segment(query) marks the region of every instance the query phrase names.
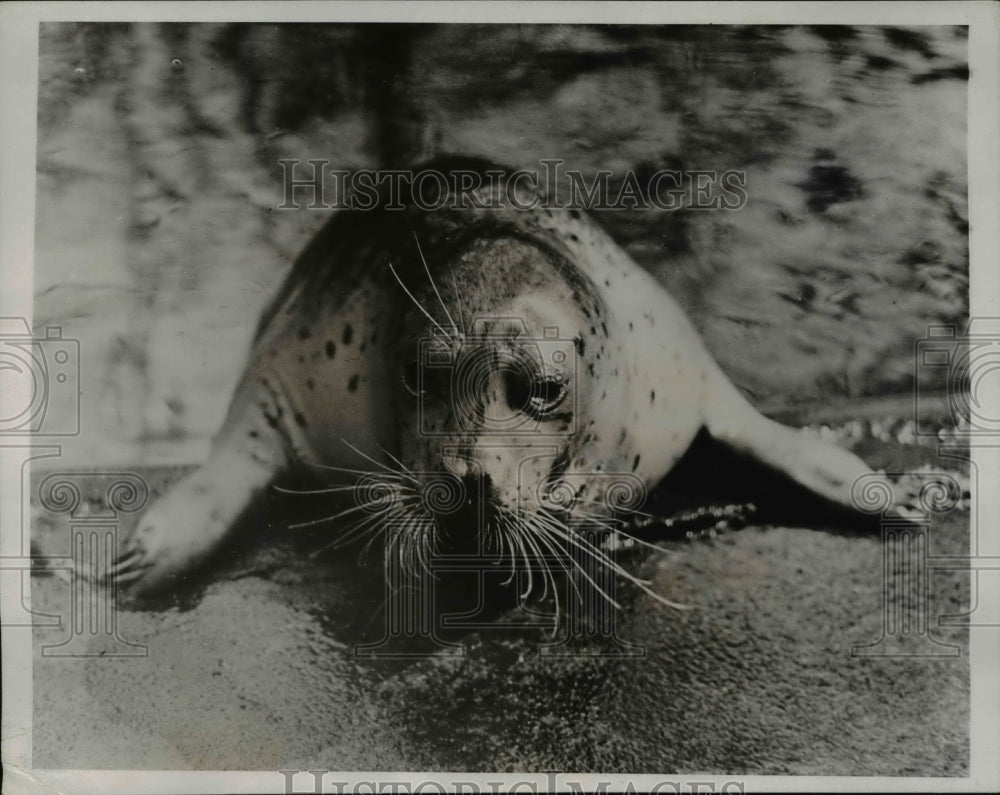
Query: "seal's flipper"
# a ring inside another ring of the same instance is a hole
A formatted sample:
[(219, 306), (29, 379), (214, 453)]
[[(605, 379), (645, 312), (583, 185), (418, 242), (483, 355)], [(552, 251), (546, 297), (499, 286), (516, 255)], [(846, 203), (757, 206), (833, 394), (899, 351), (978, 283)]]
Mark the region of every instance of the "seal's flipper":
[(140, 520), (135, 530), (126, 540), (108, 574), (133, 597), (173, 589), (212, 555), (236, 524), (240, 516), (287, 467), (286, 446), (278, 424), (267, 410), (274, 397), (253, 383), (244, 383), (237, 391), (224, 426), (213, 442), (208, 461), (170, 488)]
[[(869, 515), (863, 513), (852, 497), (852, 489), (859, 478), (871, 475), (872, 469), (853, 453), (802, 431), (780, 424), (761, 415), (733, 390), (723, 410), (711, 413), (705, 427), (712, 440), (726, 447), (738, 458), (761, 465), (772, 474), (797, 486), (832, 510), (815, 518), (831, 520), (838, 524), (845, 520), (859, 522), (867, 529)], [(793, 513), (801, 513), (802, 495), (787, 493), (787, 508)], [(773, 488), (763, 493), (776, 493)], [(754, 491), (762, 493), (758, 485)]]

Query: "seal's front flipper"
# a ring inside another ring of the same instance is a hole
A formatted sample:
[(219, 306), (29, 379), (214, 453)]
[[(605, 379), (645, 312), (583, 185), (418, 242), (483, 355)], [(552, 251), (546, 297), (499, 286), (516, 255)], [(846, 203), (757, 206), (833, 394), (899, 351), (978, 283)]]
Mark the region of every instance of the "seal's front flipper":
[(768, 501), (758, 500), (764, 516), (778, 520), (791, 520), (850, 527), (866, 533), (877, 525), (877, 518), (864, 512), (856, 502), (852, 491), (859, 478), (872, 475), (872, 469), (853, 453), (801, 431), (782, 425), (761, 415), (740, 397), (740, 406), (731, 399), (727, 412), (714, 414), (706, 426), (712, 440), (726, 447), (733, 456), (748, 466), (742, 471), (748, 480), (766, 481), (765, 487), (759, 481), (752, 486), (757, 493), (770, 495)]
[(175, 589), (217, 550), (240, 516), (277, 477), (286, 466), (285, 444), (274, 415), (269, 412), (273, 398), (251, 384), (244, 383), (237, 391), (225, 424), (213, 443), (209, 458), (202, 466), (179, 481), (141, 517), (135, 531), (126, 541), (108, 574), (133, 597)]

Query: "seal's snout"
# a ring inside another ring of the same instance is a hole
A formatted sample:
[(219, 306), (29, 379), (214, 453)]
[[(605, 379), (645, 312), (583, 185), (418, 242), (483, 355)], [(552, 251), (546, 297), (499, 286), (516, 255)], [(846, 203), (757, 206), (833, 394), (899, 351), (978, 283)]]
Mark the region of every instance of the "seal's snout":
[(492, 519), (494, 511), (492, 480), (488, 474), (468, 472), (461, 477), (446, 475), (436, 478), (424, 485), (423, 502), (438, 528), (445, 537), (455, 540), (465, 538), (475, 538)]

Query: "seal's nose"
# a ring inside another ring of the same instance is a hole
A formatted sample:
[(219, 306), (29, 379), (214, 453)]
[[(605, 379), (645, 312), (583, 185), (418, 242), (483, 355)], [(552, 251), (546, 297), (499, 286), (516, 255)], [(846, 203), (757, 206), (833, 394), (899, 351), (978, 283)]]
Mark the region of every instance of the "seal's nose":
[(486, 505), (490, 503), (492, 495), (492, 479), (488, 474), (469, 471), (462, 479), (462, 485), (466, 500), (466, 504), (471, 507), (478, 505)]
[(485, 529), (493, 519), (492, 482), (489, 475), (471, 472), (467, 472), (463, 477), (455, 479), (456, 499), (451, 504), (432, 511), (436, 523), (444, 539), (455, 542), (471, 542), (482, 537)]

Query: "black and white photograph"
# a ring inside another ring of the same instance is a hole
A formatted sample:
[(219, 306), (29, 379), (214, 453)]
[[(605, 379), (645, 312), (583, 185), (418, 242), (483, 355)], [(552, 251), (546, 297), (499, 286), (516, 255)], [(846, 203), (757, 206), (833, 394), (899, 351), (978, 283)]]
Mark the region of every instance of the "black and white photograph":
[(1000, 16), (992, 3), (11, 3), (0, 9), (0, 480), (4, 794), (46, 792), (503, 792), (997, 791), (1000, 624), (1000, 300), (1000, 128)]

